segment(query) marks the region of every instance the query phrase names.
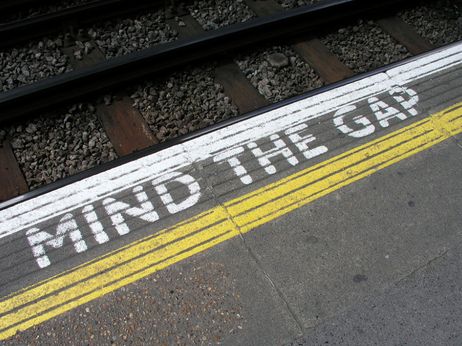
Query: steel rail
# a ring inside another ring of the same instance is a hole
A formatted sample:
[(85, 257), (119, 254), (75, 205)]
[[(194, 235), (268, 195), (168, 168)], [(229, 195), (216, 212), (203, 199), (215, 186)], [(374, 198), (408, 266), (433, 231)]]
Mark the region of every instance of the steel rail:
[[(161, 7), (164, 1), (158, 0), (97, 0), (74, 6), (57, 11), (3, 24), (0, 24), (0, 48), (5, 48), (17, 45), (24, 42), (51, 34), (64, 31), (70, 26), (80, 27), (111, 18), (139, 12), (143, 10), (157, 8)], [(35, 1), (29, 0), (30, 3)]]
[(46, 3), (56, 2), (58, 0), (3, 0), (0, 4), (0, 13), (5, 14), (9, 14), (14, 11), (18, 11), (24, 8), (25, 6), (38, 5)]
[(77, 70), (5, 92), (0, 94), (0, 122), (4, 122), (51, 108), (120, 86), (191, 62), (243, 48), (252, 45), (298, 34), (330, 24), (333, 25), (344, 19), (366, 14), (379, 13), (383, 14), (385, 10), (396, 10), (398, 5), (409, 4), (407, 0), (385, 0), (378, 2), (367, 0), (330, 0), (314, 5), (307, 5), (267, 17), (259, 18), (202, 34), (190, 39), (184, 39), (161, 45), (96, 64), (94, 66)]

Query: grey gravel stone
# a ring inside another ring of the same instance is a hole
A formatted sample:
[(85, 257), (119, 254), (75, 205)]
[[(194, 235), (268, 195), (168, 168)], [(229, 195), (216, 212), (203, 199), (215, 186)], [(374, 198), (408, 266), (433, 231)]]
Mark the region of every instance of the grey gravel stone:
[(234, 1), (228, 0), (222, 0), (218, 1), (214, 0), (206, 0), (204, 1), (194, 1), (188, 8), (192, 15), (202, 26), (206, 30), (212, 30), (233, 24), (245, 21), (255, 16), (253, 12), (246, 5), (243, 0), (238, 0)]
[(323, 1), (325, 0), (278, 0), (278, 3), (281, 4), (282, 7), (287, 8), (293, 8), (309, 4), (315, 4)]
[(60, 49), (63, 45), (63, 35), (53, 38), (45, 38), (39, 41), (32, 42), (23, 47), (15, 48), (10, 48), (0, 52), (0, 91), (7, 91), (20, 86), (33, 83), (42, 79), (63, 73), (72, 70), (68, 57), (63, 54)]
[(271, 66), (276, 67), (284, 67), (289, 65), (289, 59), (284, 54), (280, 53), (273, 53), (268, 56), (267, 59)]
[(222, 86), (214, 82), (214, 67), (209, 64), (207, 67), (199, 67), (182, 72), (178, 72), (163, 80), (155, 82), (148, 82), (141, 85), (133, 92), (132, 97), (135, 107), (143, 114), (151, 129), (161, 142), (213, 124), (238, 114), (237, 108), (233, 105), (231, 100), (224, 94)]
[(4, 133), (9, 138), (17, 159), (25, 175), (27, 182), (32, 189), (52, 182), (116, 158), (115, 152), (99, 123), (92, 105), (77, 104), (71, 107), (66, 111), (56, 115), (43, 115), (28, 122), (10, 126), (3, 129)]
[(435, 45), (439, 46), (460, 40), (462, 39), (462, 2), (451, 0), (437, 0), (402, 12), (399, 15), (404, 21), (413, 26), (420, 35), (428, 40)]
[(291, 49), (287, 47), (276, 46), (269, 49), (257, 52), (245, 57), (238, 58), (237, 62), (242, 71), (258, 91), (269, 100), (273, 102), (280, 101), (318, 87), (324, 85), (312, 68), (305, 62)]
[(372, 21), (367, 21), (359, 20), (356, 24), (348, 27), (339, 29), (336, 33), (329, 34), (321, 38), (321, 41), (335, 54), (340, 58), (340, 60), (357, 73), (368, 71), (405, 58), (411, 55), (405, 47), (398, 43), (391, 37), (385, 33)]
[(107, 58), (111, 58), (148, 48), (154, 45), (172, 41), (177, 38), (177, 33), (165, 22), (165, 12), (160, 10), (155, 12), (141, 15), (134, 17), (108, 21), (104, 24), (86, 29), (87, 34), (105, 54)]

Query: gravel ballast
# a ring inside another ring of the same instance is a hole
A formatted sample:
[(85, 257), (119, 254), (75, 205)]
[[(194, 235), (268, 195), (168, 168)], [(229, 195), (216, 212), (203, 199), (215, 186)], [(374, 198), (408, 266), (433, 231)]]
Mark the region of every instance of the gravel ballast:
[(148, 48), (155, 45), (172, 41), (176, 39), (178, 34), (166, 22), (164, 11), (158, 11), (133, 17), (105, 22), (103, 25), (92, 27), (86, 30), (89, 36), (102, 51), (107, 58), (111, 58), (121, 56), (133, 52)]
[(287, 47), (277, 46), (251, 54), (249, 56), (237, 59), (237, 63), (247, 78), (258, 91), (266, 98), (272, 102), (277, 102), (313, 89), (322, 86), (323, 84), (319, 77), (309, 65), (297, 54), (291, 49)]
[(374, 22), (360, 20), (354, 25), (339, 29), (337, 32), (322, 37), (321, 40), (332, 52), (338, 56), (343, 63), (357, 73), (366, 72), (393, 62), (399, 61), (411, 55), (404, 46), (398, 43), (390, 36), (382, 31)]
[(218, 1), (214, 0), (207, 0), (205, 1), (194, 1), (188, 8), (191, 14), (202, 26), (206, 30), (213, 30), (236, 23), (243, 22), (256, 16), (253, 13), (242, 0), (230, 1), (232, 0), (222, 0)]
[(30, 43), (26, 46), (17, 48), (10, 48), (0, 52), (0, 91), (4, 92), (20, 86), (33, 83), (40, 80), (72, 70), (68, 57), (60, 50), (63, 46), (64, 42), (63, 35), (53, 38), (47, 38)]
[(413, 26), (418, 33), (436, 46), (440, 46), (457, 41), (462, 39), (462, 1), (438, 0), (425, 5), (416, 7), (398, 14), (404, 21)]
[(19, 125), (13, 125), (0, 130), (0, 139), (7, 137), (10, 141), (19, 164), (31, 189), (42, 186), (116, 158), (115, 152), (104, 132), (95, 114), (94, 106), (79, 104), (72, 107), (58, 115), (50, 116), (44, 115)]
[(163, 80), (156, 82), (147, 82), (137, 88), (131, 95), (135, 107), (142, 113), (153, 132), (161, 142), (211, 125), (238, 114), (238, 110), (229, 98), (224, 95), (222, 86), (214, 82), (214, 66), (209, 65), (205, 67), (199, 67), (176, 73)]

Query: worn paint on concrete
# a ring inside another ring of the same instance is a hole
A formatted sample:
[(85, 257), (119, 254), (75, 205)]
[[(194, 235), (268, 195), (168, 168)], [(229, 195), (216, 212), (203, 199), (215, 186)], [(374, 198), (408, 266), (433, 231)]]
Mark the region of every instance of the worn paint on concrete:
[[(0, 302), (0, 335), (4, 338), (130, 283), (242, 233), (249, 231), (327, 194), (430, 147), (462, 131), (462, 105), (456, 102), (461, 95), (449, 93), (459, 81), (461, 59), (460, 44), (440, 52), (334, 90), (296, 102), (178, 146), (97, 175), (38, 198), (0, 212), (0, 231), (3, 251), (4, 287), (12, 286), (4, 289), (4, 297)], [(244, 188), (228, 190), (220, 186), (221, 173), (230, 175)], [(449, 102), (451, 106), (433, 114), (426, 102), (437, 108)], [(329, 158), (329, 152), (340, 147), (349, 148), (341, 154)], [(125, 238), (128, 244), (111, 242), (114, 238)], [(350, 141), (337, 143), (339, 134)], [(450, 88), (445, 94), (444, 85)], [(86, 253), (87, 257), (75, 258)]]

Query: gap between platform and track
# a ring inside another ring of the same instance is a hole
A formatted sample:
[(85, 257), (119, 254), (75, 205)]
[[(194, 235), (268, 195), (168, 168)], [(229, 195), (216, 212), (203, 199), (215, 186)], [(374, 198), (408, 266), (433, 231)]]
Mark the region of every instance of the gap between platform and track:
[[(309, 167), (303, 167), (272, 182), (252, 189), (251, 177), (236, 160), (230, 162), (237, 176), (248, 189), (245, 193), (222, 200), (218, 204), (162, 229), (153, 229), (150, 235), (80, 265), (6, 296), (0, 302), (0, 338), (4, 339), (87, 302), (97, 298), (225, 241), (252, 230), (330, 193), (433, 146), (462, 132), (462, 103), (455, 102), (451, 106), (382, 136)], [(124, 209), (136, 217), (151, 218), (154, 222), (159, 215), (149, 208), (149, 201), (139, 181), (156, 179), (155, 173), (165, 174), (191, 163), (182, 150), (171, 148), (168, 153), (158, 153), (138, 165), (130, 163), (123, 167), (89, 178), (84, 181), (0, 212), (0, 238), (21, 235), (26, 231), (39, 267), (53, 267), (45, 251), (45, 246), (56, 248), (63, 246), (63, 239), (67, 231), (77, 252), (87, 246), (78, 229), (76, 219), (66, 216), (62, 218), (61, 238), (46, 238), (47, 233), (34, 226), (58, 214), (63, 215), (69, 208), (84, 207), (83, 214), (101, 244), (107, 241), (105, 232), (88, 198), (105, 199), (106, 210), (114, 210), (110, 218), (120, 234), (128, 229), (119, 216), (122, 204), (106, 196), (109, 191), (130, 187), (143, 207)], [(276, 129), (289, 129), (288, 136), (305, 154), (321, 156), (324, 152), (319, 142), (310, 148), (306, 145), (315, 139), (299, 131), (303, 121), (337, 110), (337, 119), (342, 115), (338, 110), (351, 111), (351, 102), (366, 97), (373, 108), (382, 102), (382, 120), (374, 125), (389, 125), (385, 113), (392, 118), (403, 117), (406, 109), (409, 117), (417, 116), (415, 94), (404, 88), (380, 100), (374, 96), (396, 86), (397, 80), (404, 83), (421, 78), (432, 79), (434, 72), (457, 67), (460, 63), (461, 45), (456, 45), (434, 55), (410, 63), (384, 75), (375, 76), (327, 96), (320, 95), (266, 115), (231, 126), (228, 133), (211, 134), (193, 144), (202, 146), (197, 153), (201, 158), (208, 153), (220, 154), (220, 143), (234, 136), (233, 151), (245, 143), (251, 150), (257, 150), (256, 137), (270, 136), (273, 144), (282, 145), (272, 131)], [(167, 191), (165, 179), (158, 180), (155, 189), (170, 212), (184, 211), (184, 201), (193, 201), (199, 186), (187, 173), (182, 176), (170, 175), (170, 179), (177, 179), (188, 187), (181, 203), (174, 203), (172, 194)], [(344, 134), (358, 134), (362, 131), (372, 131), (373, 124), (356, 115), (354, 121), (363, 128), (354, 131), (344, 130)], [(403, 112), (394, 113), (391, 106), (384, 106), (384, 100), (392, 99), (391, 95), (400, 102)], [(276, 154), (284, 156), (292, 166), (296, 166), (295, 157), (290, 155), (290, 149), (281, 146)], [(275, 167), (266, 163), (262, 155), (258, 161), (269, 175)], [(43, 241), (36, 241), (36, 234), (45, 237)], [(253, 134), (253, 140), (247, 144), (246, 139)], [(302, 114), (305, 109), (314, 113), (306, 115)], [(235, 160), (237, 156), (225, 156)], [(9, 244), (21, 238), (13, 238)], [(316, 102), (316, 111), (311, 106)]]
[(244, 121), (262, 114), (298, 101), (318, 95), (370, 77), (404, 65), (409, 64), (417, 60), (434, 55), (460, 43), (453, 43), (445, 46), (436, 48), (428, 52), (409, 57), (403, 60), (388, 64), (374, 70), (358, 74), (346, 79), (333, 83), (324, 86), (267, 106), (217, 123), (181, 136), (172, 139), (168, 141), (134, 152), (130, 154), (99, 165), (89, 169), (64, 178), (5, 201), (0, 202), (0, 211), (7, 209), (13, 206), (49, 193), (61, 188), (114, 168), (136, 160), (140, 158), (160, 152), (174, 146), (190, 141), (194, 139)]

